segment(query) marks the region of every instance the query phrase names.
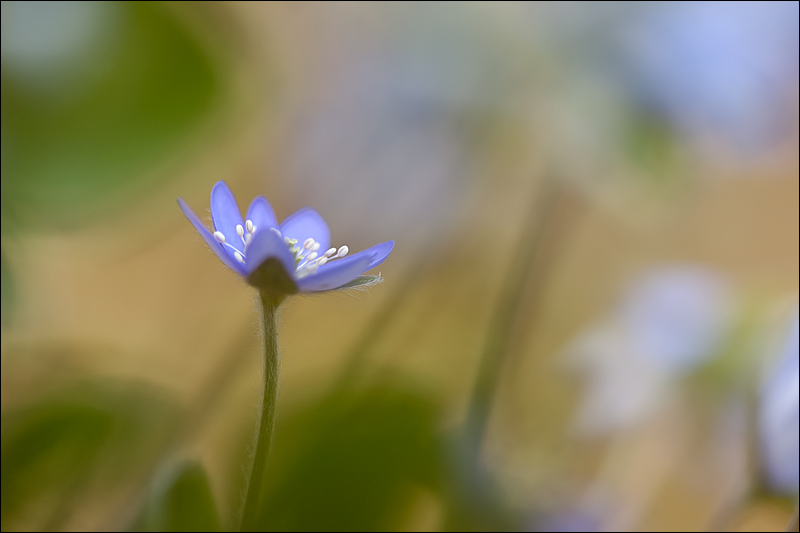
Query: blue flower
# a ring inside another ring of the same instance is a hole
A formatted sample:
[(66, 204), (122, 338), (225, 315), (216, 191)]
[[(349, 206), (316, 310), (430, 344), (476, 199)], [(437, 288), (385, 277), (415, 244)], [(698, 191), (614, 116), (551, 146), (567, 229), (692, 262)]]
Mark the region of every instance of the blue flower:
[(800, 480), (800, 354), (798, 350), (799, 332), (798, 317), (795, 316), (793, 325), (782, 349), (781, 356), (762, 392), (759, 416), (760, 440), (765, 471), (770, 487), (777, 492), (788, 494), (797, 494)]
[(300, 209), (279, 224), (270, 203), (262, 196), (256, 197), (251, 203), (243, 220), (235, 197), (224, 181), (218, 181), (211, 191), (211, 212), (214, 232), (210, 232), (182, 198), (178, 198), (179, 206), (209, 246), (226, 266), (243, 277), (252, 285), (263, 291), (285, 294), (326, 291), (378, 279), (374, 276), (366, 279), (359, 278), (365, 272), (382, 263), (393, 249), (394, 241), (387, 241), (350, 256), (348, 247), (330, 248), (330, 230), (321, 215), (311, 208)]

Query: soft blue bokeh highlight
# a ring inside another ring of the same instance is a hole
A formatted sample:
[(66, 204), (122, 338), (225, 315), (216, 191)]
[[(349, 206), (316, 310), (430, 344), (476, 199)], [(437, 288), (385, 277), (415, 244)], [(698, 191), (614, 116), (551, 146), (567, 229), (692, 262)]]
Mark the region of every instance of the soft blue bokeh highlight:
[(798, 67), (798, 1), (753, 2), (688, 2), (660, 3), (650, 9), (643, 10), (641, 17), (623, 31), (628, 79), (638, 100), (662, 114), (681, 131), (690, 135), (713, 135), (721, 137), (735, 148), (753, 152), (771, 145), (792, 126), (785, 109), (791, 97), (796, 98)]
[(709, 362), (721, 353), (722, 342), (730, 335), (735, 308), (735, 298), (723, 274), (711, 268), (698, 264), (666, 264), (647, 270), (630, 281), (623, 289), (616, 307), (580, 332), (567, 349), (568, 361), (584, 379), (584, 393), (573, 422), (575, 428), (581, 435), (601, 435), (633, 427), (649, 420), (675, 397), (678, 381)]
[(782, 493), (797, 494), (800, 474), (800, 356), (798, 351), (799, 335), (798, 318), (796, 314), (789, 333), (784, 342), (779, 360), (775, 366), (762, 392), (760, 411), (760, 439), (762, 447), (762, 456), (768, 483), (772, 489)]

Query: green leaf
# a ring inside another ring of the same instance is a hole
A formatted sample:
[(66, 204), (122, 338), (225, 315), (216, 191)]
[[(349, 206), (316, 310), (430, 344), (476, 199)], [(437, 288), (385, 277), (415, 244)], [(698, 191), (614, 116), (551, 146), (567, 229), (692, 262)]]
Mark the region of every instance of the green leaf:
[(0, 476), (1, 524), (3, 530), (17, 529), (14, 524), (23, 523), (29, 528), (55, 529), (68, 518), (80, 499), (86, 497), (89, 486), (107, 488), (130, 481), (159, 450), (174, 423), (175, 409), (166, 398), (150, 389), (133, 384), (109, 381), (102, 383), (83, 381), (45, 395), (23, 406), (4, 411), (2, 418), (2, 435)]
[(0, 302), (0, 322), (4, 326), (8, 325), (11, 319), (11, 314), (15, 299), (15, 290), (11, 270), (4, 251), (0, 252), (0, 263), (1, 267), (0, 274), (1, 291)]
[(150, 176), (147, 171), (175, 150), (215, 107), (222, 87), (221, 65), (212, 61), (207, 42), (201, 41), (181, 14), (181, 10), (160, 2), (43, 3), (39, 4), (3, 2), (3, 17), (14, 31), (4, 32), (2, 80), (2, 205), (4, 226), (9, 219), (22, 224), (55, 227), (81, 222), (93, 214), (114, 212), (107, 202), (131, 198), (129, 193), (142, 187), (131, 187)]
[(629, 160), (640, 172), (641, 176), (648, 178), (652, 187), (669, 190), (684, 183), (686, 172), (684, 172), (685, 156), (675, 134), (663, 120), (645, 113), (629, 115), (622, 141), (622, 146), (625, 154)]
[(412, 503), (415, 487), (437, 487), (440, 483), (442, 455), (436, 427), (438, 410), (429, 397), (412, 388), (382, 385), (358, 392), (341, 388), (319, 399), (293, 415), (279, 417), (274, 449), (269, 464), (260, 530), (305, 530), (354, 531), (396, 529)]
[(134, 529), (138, 531), (221, 531), (220, 524), (209, 480), (201, 464), (191, 461), (181, 461), (176, 464), (170, 464), (158, 473), (149, 497)]

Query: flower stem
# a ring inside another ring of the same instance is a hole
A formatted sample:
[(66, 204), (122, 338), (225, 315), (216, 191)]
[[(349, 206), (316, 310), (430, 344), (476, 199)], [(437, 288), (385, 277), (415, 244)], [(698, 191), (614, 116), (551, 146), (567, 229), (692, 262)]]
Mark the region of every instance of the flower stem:
[(278, 357), (276, 312), (282, 298), (277, 298), (262, 292), (261, 297), (263, 312), (265, 355), (263, 374), (264, 378), (263, 399), (258, 432), (256, 438), (256, 449), (251, 471), (245, 494), (245, 501), (242, 514), (241, 531), (256, 531), (259, 527), (259, 515), (262, 487), (265, 476), (268, 456), (270, 449), (276, 412), (278, 381)]

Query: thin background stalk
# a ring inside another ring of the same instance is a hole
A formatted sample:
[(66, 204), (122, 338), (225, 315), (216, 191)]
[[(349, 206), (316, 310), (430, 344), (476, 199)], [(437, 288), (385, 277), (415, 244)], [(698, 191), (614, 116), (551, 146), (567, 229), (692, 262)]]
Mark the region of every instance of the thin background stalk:
[(492, 400), (496, 395), (503, 369), (509, 357), (511, 341), (522, 307), (525, 294), (532, 291), (535, 297), (540, 294), (552, 257), (544, 257), (552, 236), (561, 224), (558, 213), (563, 204), (562, 200), (565, 195), (565, 186), (558, 182), (556, 178), (545, 176), (537, 188), (528, 216), (523, 226), (516, 254), (512, 258), (488, 332), (481, 359), (477, 377), (466, 415), (464, 430), (465, 443), (467, 447), (467, 460), (473, 464), (477, 464), (491, 411)]
[(795, 511), (793, 517), (790, 521), (786, 530), (788, 532), (798, 532), (800, 526), (799, 515), (800, 507), (796, 506)]
[(513, 517), (514, 513), (495, 498), (494, 480), (484, 469), (481, 460), (481, 451), (492, 409), (492, 403), (497, 394), (504, 370), (511, 362), (512, 346), (519, 340), (516, 335), (522, 319), (526, 320), (525, 332), (529, 333), (536, 308), (560, 245), (565, 238), (563, 233), (573, 226), (575, 214), (569, 202), (574, 198), (568, 186), (553, 176), (544, 176), (535, 188), (528, 214), (523, 223), (515, 253), (511, 258), (489, 326), (459, 443), (461, 454), (456, 472), (460, 479), (453, 495), (454, 501), (446, 519), (446, 530), (461, 530), (467, 528), (518, 529), (524, 524)]

